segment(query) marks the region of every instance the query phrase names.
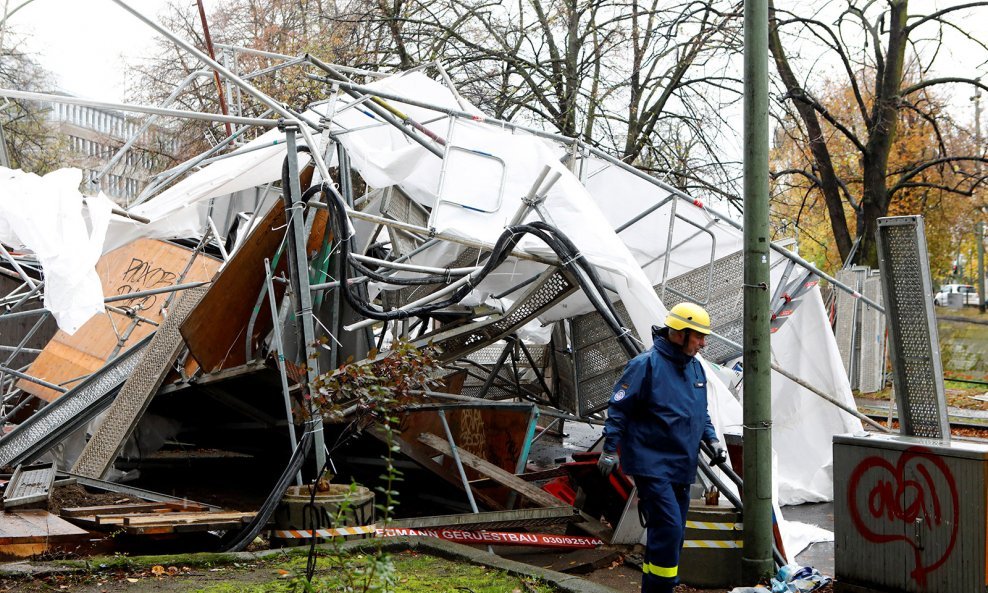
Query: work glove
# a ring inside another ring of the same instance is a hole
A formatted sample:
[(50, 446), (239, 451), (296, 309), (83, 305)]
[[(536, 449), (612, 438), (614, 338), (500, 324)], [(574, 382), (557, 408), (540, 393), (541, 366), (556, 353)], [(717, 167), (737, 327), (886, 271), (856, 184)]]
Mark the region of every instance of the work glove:
[(723, 447), (719, 441), (712, 441), (710, 445), (713, 455), (709, 464), (710, 466), (714, 466), (722, 464), (726, 462), (728, 457), (727, 450)]
[(619, 459), (617, 453), (608, 453), (604, 452), (600, 456), (597, 463), (597, 468), (601, 475), (605, 477), (609, 476), (617, 465)]

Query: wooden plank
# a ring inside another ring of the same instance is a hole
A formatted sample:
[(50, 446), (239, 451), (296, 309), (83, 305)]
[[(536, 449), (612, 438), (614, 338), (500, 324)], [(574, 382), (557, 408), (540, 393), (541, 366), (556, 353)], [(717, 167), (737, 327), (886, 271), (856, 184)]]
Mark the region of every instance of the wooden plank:
[[(221, 262), (209, 256), (198, 254), (184, 279), (180, 277), (193, 252), (187, 248), (167, 242), (149, 239), (140, 239), (102, 256), (96, 266), (106, 296), (116, 296), (178, 284), (211, 280)], [(54, 384), (63, 384), (71, 389), (76, 383), (71, 380), (88, 375), (102, 367), (118, 345), (117, 332), (124, 333), (133, 321), (128, 316), (108, 311), (105, 315), (94, 316), (72, 336), (58, 330), (26, 372)], [(162, 307), (172, 292), (112, 302), (114, 307), (137, 310), (140, 316), (159, 324), (163, 319)], [(61, 393), (21, 379), (18, 387), (47, 401), (54, 401)], [(149, 323), (139, 323), (130, 334), (120, 350), (125, 350), (155, 329)]]
[[(181, 330), (192, 355), (206, 373), (246, 364), (246, 333), (248, 324), (265, 279), (263, 259), (272, 259), (286, 232), (284, 210), (279, 200), (268, 212), (217, 277), (210, 289), (184, 323)], [(271, 329), (270, 309), (266, 302), (260, 307), (251, 338), (254, 352), (258, 352), (260, 341)], [(283, 270), (288, 255), (283, 254), (275, 271)], [(276, 283), (275, 288), (278, 298), (284, 293), (284, 284)]]
[(169, 525), (239, 521), (245, 518), (250, 519), (257, 513), (254, 512), (208, 512), (204, 513), (173, 513), (138, 516), (128, 516), (122, 517), (123, 525)]
[(44, 510), (25, 510), (21, 511), (9, 512), (0, 514), (0, 545), (42, 543), (57, 541), (69, 541), (87, 536), (88, 532)]
[(99, 514), (150, 511), (168, 508), (168, 503), (142, 503), (111, 505), (105, 505), (81, 507), (72, 507), (60, 509), (60, 516), (64, 518), (80, 517), (89, 515), (94, 516)]
[[(560, 500), (537, 487), (519, 478), (513, 474), (484, 460), (461, 448), (458, 448), (458, 454), (463, 464), (491, 478), (496, 482), (517, 492), (532, 502), (543, 507), (552, 507), (559, 506)], [(451, 456), (452, 452), (448, 442), (444, 439), (429, 433), (419, 434), (418, 440), (424, 444), (446, 455)]]
[[(426, 447), (414, 446), (396, 434), (392, 434), (393, 440), (402, 453), (420, 465), (455, 486), (463, 488), (461, 480), (434, 461), (425, 453)], [(483, 492), (473, 491), (474, 497), (480, 503), (491, 509), (501, 510), (505, 508), (504, 503), (490, 497)], [(388, 444), (387, 439), (382, 429), (378, 426), (373, 426), (367, 432), (383, 443)]]

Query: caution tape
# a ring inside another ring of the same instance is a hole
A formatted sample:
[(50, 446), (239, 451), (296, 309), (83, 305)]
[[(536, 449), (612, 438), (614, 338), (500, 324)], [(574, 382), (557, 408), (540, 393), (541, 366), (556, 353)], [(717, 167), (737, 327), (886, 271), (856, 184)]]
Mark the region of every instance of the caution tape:
[(467, 544), (487, 544), (520, 545), (563, 548), (593, 548), (605, 544), (601, 539), (591, 537), (548, 534), (481, 531), (467, 531), (451, 529), (424, 530), (397, 528), (387, 528), (377, 530), (377, 537), (423, 536), (432, 537)]
[(729, 523), (707, 522), (688, 520), (686, 524), (687, 528), (710, 530), (740, 531), (744, 528), (742, 523)]
[(311, 530), (274, 530), (274, 537), (285, 539), (307, 539), (315, 537), (324, 538), (352, 535), (361, 535), (373, 533), (375, 537), (431, 537), (466, 544), (495, 544), (577, 549), (598, 547), (606, 543), (598, 538), (549, 534), (482, 531), (471, 531), (448, 529), (378, 528), (374, 525)]
[(329, 538), (350, 535), (361, 535), (370, 533), (374, 533), (378, 528), (374, 524), (365, 526), (345, 527), (329, 529), (305, 530), (274, 530), (274, 537), (285, 539), (307, 539), (315, 537)]
[(736, 548), (743, 548), (743, 541), (739, 540), (688, 540), (684, 542), (683, 548), (717, 548), (721, 549)]

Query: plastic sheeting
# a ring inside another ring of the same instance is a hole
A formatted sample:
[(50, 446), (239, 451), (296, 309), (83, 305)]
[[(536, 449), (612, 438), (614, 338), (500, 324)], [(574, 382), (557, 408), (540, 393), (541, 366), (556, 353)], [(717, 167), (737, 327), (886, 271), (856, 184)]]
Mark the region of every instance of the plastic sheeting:
[[(626, 306), (640, 340), (650, 343), (650, 327), (665, 311), (649, 281), (621, 239), (604, 223), (605, 215), (578, 178), (561, 164), (556, 146), (529, 134), (518, 134), (479, 122), (458, 119), (453, 125), (443, 122), (432, 131), (446, 138), (446, 163), (391, 126), (375, 126), (339, 136), (355, 167), (372, 188), (399, 185), (413, 199), (432, 209), (430, 227), (450, 235), (493, 243), (514, 217), (546, 166), (552, 171), (545, 179), (558, 175), (540, 209), (547, 223), (559, 229), (575, 243), (583, 256), (597, 268), (603, 282), (614, 289)], [(460, 108), (451, 92), (418, 72), (374, 82), (370, 86), (452, 108)], [(335, 125), (345, 130), (357, 130), (376, 118), (359, 107), (341, 107), (332, 119)], [(553, 255), (540, 240), (528, 236), (518, 246), (534, 254)], [(398, 102), (397, 107), (415, 120), (428, 121), (433, 112)], [(568, 307), (565, 317), (588, 311), (588, 307)], [(493, 278), (504, 286), (522, 280), (500, 276)], [(416, 258), (416, 263), (437, 264), (426, 257)], [(530, 211), (523, 220), (536, 220), (541, 217)]]
[[(833, 500), (833, 458), (832, 439), (834, 435), (863, 431), (860, 420), (779, 374), (772, 373), (772, 387), (773, 447), (778, 457), (778, 483), (780, 504), (787, 505)], [(855, 404), (832, 332), (818, 286), (813, 288), (790, 318), (772, 337), (772, 351), (776, 364), (853, 409)]]
[(94, 315), (104, 311), (102, 287), (94, 266), (102, 253), (113, 204), (104, 194), (86, 198), (78, 191), (83, 175), (79, 169), (60, 169), (41, 177), (32, 173), (0, 168), (0, 241), (15, 247), (28, 249), (35, 254), (44, 271), (44, 305), (54, 316), (60, 329), (71, 335)]
[[(104, 251), (108, 252), (141, 237), (163, 239), (198, 237), (202, 235), (205, 225), (209, 199), (228, 195), (280, 179), (286, 150), (284, 133), (278, 130), (270, 130), (244, 146), (241, 150), (256, 149), (214, 162), (178, 182), (150, 200), (131, 209), (131, 213), (151, 219), (151, 224), (143, 225), (124, 219), (114, 219), (108, 234)], [(310, 158), (304, 153), (299, 153), (300, 166), (304, 166)], [(305, 143), (299, 137), (300, 145)]]

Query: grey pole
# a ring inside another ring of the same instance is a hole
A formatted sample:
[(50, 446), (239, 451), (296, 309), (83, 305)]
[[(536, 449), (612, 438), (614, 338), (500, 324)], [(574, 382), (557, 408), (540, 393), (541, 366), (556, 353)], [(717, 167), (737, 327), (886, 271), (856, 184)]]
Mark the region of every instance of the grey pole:
[[(303, 387), (303, 393), (311, 396), (311, 390), (319, 374), (318, 359), (315, 353), (315, 337), (306, 245), (302, 196), (300, 187), (295, 133), (298, 131), (298, 124), (285, 124), (285, 131), (288, 167), (289, 187), (282, 189), (286, 220), (289, 226), (287, 243), (288, 266), (292, 288), (294, 292), (294, 311), (302, 342), (301, 352), (305, 354), (303, 361), (306, 371), (306, 383)], [(317, 472), (321, 471), (325, 462), (325, 449), (321, 415), (315, 409), (310, 396), (309, 404), (314, 420), (314, 443)]]
[(986, 299), (985, 280), (985, 271), (984, 252), (985, 232), (986, 226), (984, 222), (979, 222), (976, 228), (976, 235), (978, 259), (978, 267), (977, 274), (979, 306), (980, 312), (983, 313), (986, 311), (985, 297)]
[(744, 231), (744, 357), (743, 463), (745, 483), (742, 576), (745, 582), (758, 582), (773, 574), (772, 542), (771, 393), (771, 370), (769, 268), (770, 244), (768, 227), (768, 0), (747, 0), (744, 4)]

